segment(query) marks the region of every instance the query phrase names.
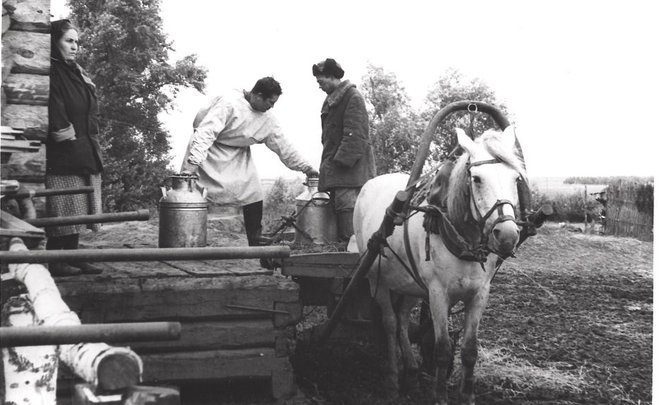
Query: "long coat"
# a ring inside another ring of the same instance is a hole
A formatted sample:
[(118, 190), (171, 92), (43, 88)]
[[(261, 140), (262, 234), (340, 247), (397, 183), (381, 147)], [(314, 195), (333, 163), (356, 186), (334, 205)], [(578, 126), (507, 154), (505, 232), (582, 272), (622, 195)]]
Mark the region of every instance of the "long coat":
[(68, 65), (59, 59), (51, 58), (49, 108), (49, 126), (46, 149), (47, 174), (66, 175), (80, 175), (100, 173), (103, 169), (99, 140), (98, 109), (97, 99), (94, 85), (77, 64)]
[(235, 91), (227, 95), (215, 97), (208, 105), (199, 111), (193, 123), (194, 131), (183, 160), (198, 166), (199, 184), (207, 189), (207, 197), (210, 201), (219, 205), (245, 205), (263, 200), (263, 194), (255, 165), (251, 156), (250, 146), (261, 142), (278, 155), (282, 163), (290, 169), (306, 172), (314, 168), (296, 150), (284, 136), (280, 126), (271, 111), (262, 112), (253, 110), (241, 91)]
[(322, 141), (323, 147), (319, 181), (319, 190), (326, 191), (335, 188), (346, 188), (361, 187), (366, 181), (375, 176), (375, 161), (369, 135), (369, 122), (364, 99), (353, 84), (348, 81), (343, 81), (335, 91), (329, 95), (324, 102), (321, 115), (322, 127)]

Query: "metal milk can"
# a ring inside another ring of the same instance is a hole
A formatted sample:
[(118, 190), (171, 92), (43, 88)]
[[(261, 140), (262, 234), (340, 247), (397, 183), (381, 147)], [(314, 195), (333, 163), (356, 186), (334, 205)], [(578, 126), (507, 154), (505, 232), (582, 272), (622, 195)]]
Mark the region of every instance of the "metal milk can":
[(206, 247), (207, 227), (208, 203), (206, 199), (206, 189), (197, 185), (197, 175), (180, 174), (171, 176), (171, 189), (167, 191), (166, 187), (161, 187), (162, 197), (159, 202), (159, 247)]
[(294, 242), (304, 244), (324, 244), (337, 242), (337, 230), (336, 217), (333, 209), (330, 203), (330, 197), (328, 193), (318, 191), (318, 187), (319, 181), (318, 177), (308, 177), (305, 185), (307, 186), (305, 191), (296, 197), (296, 229)]

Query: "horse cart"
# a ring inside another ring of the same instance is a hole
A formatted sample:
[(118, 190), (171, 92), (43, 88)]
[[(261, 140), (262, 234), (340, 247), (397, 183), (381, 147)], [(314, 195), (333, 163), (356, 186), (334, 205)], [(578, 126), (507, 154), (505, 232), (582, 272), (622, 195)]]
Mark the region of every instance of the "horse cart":
[[(540, 226), (552, 211), (547, 205), (533, 213), (521, 147), (506, 117), (495, 107), (477, 100), (451, 103), (436, 114), (423, 134), (415, 161), (409, 176), (399, 174), (380, 176), (365, 184), (356, 204), (354, 221), (357, 249), (352, 242), (346, 252), (295, 253), (281, 261), (282, 272), (300, 284), (300, 294), (303, 305), (327, 306), (328, 320), (314, 330), (310, 338), (320, 344), (331, 338), (365, 337), (365, 330), (378, 331), (384, 336), (390, 359), (385, 381), (396, 396), (400, 382), (414, 377), (407, 375), (399, 376), (397, 352), (400, 346), (405, 374), (419, 370), (411, 353), (410, 340), (420, 343), (424, 366), (436, 377), (433, 387), (440, 403), (447, 403), (447, 372), (451, 370), (454, 349), (449, 337), (450, 309), (462, 301), (464, 316), (462, 352), (463, 370), (460, 392), (462, 403), (474, 403), (473, 370), (476, 359), (476, 330), (487, 299), (490, 283), (505, 259), (513, 256), (518, 246)], [(427, 174), (422, 173), (437, 126), (451, 114), (460, 111), (487, 113), (502, 131), (494, 131), (475, 141), (457, 128), (458, 144), (443, 163)], [(409, 326), (410, 310), (421, 302), (419, 324)]]

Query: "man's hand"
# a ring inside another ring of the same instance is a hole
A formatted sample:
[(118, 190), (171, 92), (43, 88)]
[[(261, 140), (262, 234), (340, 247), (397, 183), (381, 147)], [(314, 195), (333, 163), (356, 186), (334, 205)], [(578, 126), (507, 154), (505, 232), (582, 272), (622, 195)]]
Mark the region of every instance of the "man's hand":
[(312, 169), (307, 170), (305, 173), (308, 178), (310, 177), (314, 178), (315, 177), (319, 177), (319, 172), (315, 169), (312, 168)]
[(184, 161), (181, 168), (181, 173), (179, 174), (194, 174), (196, 173), (198, 168), (197, 166), (192, 164), (187, 161)]

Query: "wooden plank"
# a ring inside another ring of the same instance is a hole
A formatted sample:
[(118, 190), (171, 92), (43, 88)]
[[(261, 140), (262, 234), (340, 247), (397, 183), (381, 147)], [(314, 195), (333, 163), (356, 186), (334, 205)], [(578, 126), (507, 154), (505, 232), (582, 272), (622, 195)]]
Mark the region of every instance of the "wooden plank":
[(46, 140), (48, 127), (48, 106), (42, 106), (22, 105), (12, 104), (6, 104), (2, 110), (2, 125), (4, 125), (23, 130), (23, 137), (30, 140), (39, 140), (43, 142)]
[(163, 262), (188, 274), (193, 275), (205, 276), (216, 275), (233, 275), (240, 276), (261, 274), (266, 275), (271, 275), (274, 271), (261, 268), (257, 259), (236, 259), (234, 260), (208, 260), (186, 261), (163, 261)]
[(12, 237), (43, 238), (45, 237), (45, 232), (16, 217), (5, 211), (0, 211), (0, 235), (8, 237)]
[(165, 264), (156, 262), (146, 262), (136, 261), (134, 262), (112, 262), (106, 263), (110, 270), (106, 275), (108, 278), (114, 280), (112, 281), (108, 280), (108, 282), (113, 282), (120, 279), (136, 279), (138, 280), (146, 278), (183, 277), (186, 275), (179, 270)]
[[(12, 153), (7, 162), (3, 163), (2, 168), (2, 178), (8, 178), (17, 180), (31, 178), (45, 178), (46, 158), (46, 146), (37, 141), (22, 141), (24, 146), (31, 151), (16, 151)], [(6, 145), (3, 140), (2, 152), (12, 151), (11, 144)]]
[(294, 255), (282, 259), (282, 275), (293, 276), (327, 278), (350, 278), (359, 261), (360, 256), (359, 253), (347, 252), (331, 252), (327, 253), (317, 253)]
[[(293, 303), (298, 302), (298, 285), (289, 280), (279, 280), (269, 276), (247, 276), (245, 277), (220, 277), (187, 279), (176, 277), (131, 279), (130, 285), (125, 279), (114, 279), (105, 282), (97, 277), (96, 282), (92, 283), (83, 279), (72, 281), (63, 278), (58, 286), (65, 302), (78, 313), (84, 323), (98, 323), (162, 320), (190, 321), (194, 320), (259, 318), (272, 320), (274, 314), (267, 311), (274, 309), (274, 302)], [(300, 310), (294, 304), (283, 309), (292, 311), (287, 319), (278, 320), (279, 323), (295, 324), (300, 317)], [(263, 309), (263, 311), (230, 308), (226, 305), (237, 305)]]
[(44, 76), (48, 77), (50, 66), (50, 35), (47, 33), (36, 33), (32, 32), (18, 31), (11, 29), (2, 36), (3, 52), (3, 60), (10, 57), (13, 62), (11, 73), (22, 74), (32, 74)]
[[(121, 278), (91, 285), (73, 278), (65, 280), (58, 285), (62, 294), (68, 296), (95, 294), (102, 294), (160, 292), (174, 291), (184, 292), (208, 290), (216, 291), (247, 290), (280, 291), (272, 295), (283, 298), (272, 301), (291, 302), (296, 300), (284, 299), (296, 295), (298, 291), (298, 285), (289, 279), (278, 276), (268, 276), (253, 275), (236, 277), (227, 276), (215, 277), (159, 277)], [(112, 266), (119, 266), (119, 263), (113, 263)], [(145, 263), (154, 263), (152, 262), (140, 262)]]
[(272, 369), (278, 367), (282, 359), (275, 356), (274, 348), (261, 348), (234, 350), (212, 350), (188, 352), (147, 354), (140, 356), (144, 364), (143, 383), (155, 383), (198, 380), (207, 380), (243, 377), (271, 377)]
[(269, 348), (230, 351), (217, 350), (169, 354), (157, 354), (141, 356), (144, 364), (143, 384), (150, 384), (175, 383), (180, 381), (211, 380), (218, 380), (238, 378), (271, 378), (272, 396), (277, 399), (291, 397), (296, 391), (293, 370), (288, 358), (275, 356), (274, 350)]
[(21, 139), (17, 139), (13, 137), (3, 137), (2, 142), (0, 146), (0, 150), (3, 152), (19, 153), (22, 152), (33, 153), (38, 152), (41, 146), (41, 141), (33, 141)]
[(19, 104), (40, 105), (47, 106), (49, 93), (49, 77), (39, 75), (19, 73), (14, 73), (9, 75), (3, 83), (3, 87), (6, 95), (8, 104)]
[(6, 14), (4, 9), (3, 7), (2, 22), (2, 34), (4, 35), (7, 30), (9, 29), (11, 22), (10, 16), (7, 12)]
[(48, 33), (50, 24), (50, 0), (30, 0), (30, 1), (17, 2), (14, 12), (11, 16), (12, 21), (11, 26), (12, 30), (32, 31), (35, 32)]
[[(188, 275), (199, 276), (227, 276), (268, 275), (272, 275), (273, 271), (268, 269), (264, 269), (260, 267), (258, 259), (230, 259), (226, 260), (212, 260), (162, 261), (152, 264), (152, 266), (157, 266), (161, 265), (170, 267)], [(96, 247), (103, 248), (152, 248), (157, 247), (155, 243), (133, 243), (129, 244), (123, 243), (109, 243), (103, 240), (101, 245), (96, 243)], [(154, 233), (158, 233), (158, 229), (154, 229)]]
[[(261, 347), (277, 348), (277, 341), (293, 334), (292, 326), (287, 329), (276, 329), (270, 320), (260, 320), (248, 319), (246, 320), (187, 322), (180, 323), (182, 327), (180, 339), (175, 341), (145, 342), (135, 342), (117, 343), (118, 346), (127, 345), (139, 354), (146, 354), (176, 352), (223, 349), (228, 350)], [(292, 354), (289, 347), (280, 345), (278, 357)]]

